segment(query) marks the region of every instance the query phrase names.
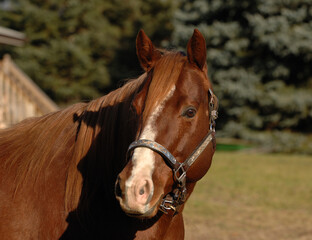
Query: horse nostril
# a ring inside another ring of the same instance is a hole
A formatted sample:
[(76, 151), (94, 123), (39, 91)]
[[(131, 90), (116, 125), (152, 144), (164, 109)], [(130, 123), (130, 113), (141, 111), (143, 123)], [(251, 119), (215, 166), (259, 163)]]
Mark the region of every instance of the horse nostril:
[(143, 195), (145, 193), (144, 188), (141, 188), (139, 192), (140, 195)]
[(120, 177), (118, 176), (116, 181), (115, 184), (115, 196), (118, 197), (122, 197), (122, 191), (120, 185)]
[(141, 180), (136, 184), (135, 189), (136, 201), (142, 204), (146, 204), (150, 201), (153, 194), (153, 185), (152, 181), (148, 179), (143, 179), (145, 180)]

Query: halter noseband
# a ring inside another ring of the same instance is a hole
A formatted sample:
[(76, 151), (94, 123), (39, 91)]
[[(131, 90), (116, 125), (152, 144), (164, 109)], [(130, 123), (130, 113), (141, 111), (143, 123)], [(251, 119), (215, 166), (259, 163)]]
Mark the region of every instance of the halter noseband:
[(186, 185), (186, 174), (191, 165), (192, 165), (205, 149), (211, 141), (215, 139), (215, 121), (218, 116), (217, 110), (218, 106), (215, 106), (215, 102), (217, 98), (213, 93), (211, 89), (209, 89), (210, 100), (209, 105), (209, 120), (210, 124), (208, 133), (202, 140), (189, 157), (182, 163), (178, 162), (174, 156), (163, 146), (156, 142), (150, 140), (142, 139), (132, 142), (129, 147), (127, 155), (129, 156), (130, 152), (139, 147), (143, 147), (148, 148), (159, 154), (173, 171), (174, 182), (178, 185), (173, 191), (169, 193), (164, 197), (160, 206), (161, 211), (167, 214), (169, 210), (173, 210), (175, 214), (178, 213), (178, 207), (182, 205), (185, 201), (187, 192)]

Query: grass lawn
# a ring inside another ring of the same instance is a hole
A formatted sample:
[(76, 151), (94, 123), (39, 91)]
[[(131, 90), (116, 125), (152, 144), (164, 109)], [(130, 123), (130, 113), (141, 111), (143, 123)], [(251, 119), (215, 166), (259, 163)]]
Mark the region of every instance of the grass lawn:
[(186, 240), (192, 240), (285, 240), (312, 240), (312, 156), (307, 156), (272, 154), (264, 154), (241, 152), (217, 152), (214, 157), (213, 164), (205, 177), (198, 182), (195, 190), (186, 204), (184, 215), (186, 230)]

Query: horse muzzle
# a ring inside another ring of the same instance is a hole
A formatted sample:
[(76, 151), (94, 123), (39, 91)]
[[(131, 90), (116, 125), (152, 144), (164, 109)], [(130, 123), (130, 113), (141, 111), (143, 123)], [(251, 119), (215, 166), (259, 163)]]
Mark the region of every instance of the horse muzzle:
[(115, 185), (115, 194), (116, 198), (119, 202), (122, 209), (127, 215), (140, 218), (148, 218), (153, 216), (156, 211), (155, 212), (156, 206), (150, 206), (151, 201), (153, 197), (154, 188), (153, 181), (148, 177), (138, 177), (129, 181), (125, 182), (122, 177), (121, 174), (117, 178)]

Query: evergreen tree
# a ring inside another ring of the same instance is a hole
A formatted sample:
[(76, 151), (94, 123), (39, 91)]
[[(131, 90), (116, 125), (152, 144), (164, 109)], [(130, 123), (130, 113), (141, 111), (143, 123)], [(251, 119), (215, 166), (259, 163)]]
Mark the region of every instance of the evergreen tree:
[[(27, 39), (26, 46), (19, 48), (10, 48), (1, 46), (0, 53), (9, 52), (20, 67), (53, 99), (62, 104), (66, 104), (82, 100), (90, 100), (106, 92), (114, 80), (119, 82), (121, 78), (128, 77), (132, 70), (132, 76), (137, 75), (138, 65), (135, 56), (135, 36), (139, 28), (146, 28), (146, 32), (159, 39), (164, 38), (164, 35), (171, 31), (170, 18), (171, 1), (154, 1), (132, 0), (128, 1), (118, 0), (92, 0), (88, 1), (78, 0), (53, 0), (49, 1), (27, 0), (10, 1), (11, 7), (6, 11), (1, 11), (0, 24), (26, 33)], [(164, 14), (164, 9), (170, 9)], [(134, 69), (129, 68), (128, 65)]]
[(185, 46), (187, 38), (196, 26), (206, 36), (209, 73), (221, 102), (220, 117), (218, 124), (222, 136), (228, 136), (248, 139), (263, 143), (267, 143), (271, 150), (302, 151), (312, 151), (311, 138), (300, 135), (300, 133), (312, 133), (312, 107), (312, 2), (305, 0), (280, 1), (262, 0), (232, 0), (228, 1), (218, 0), (199, 0), (191, 1), (183, 0), (175, 16), (175, 30), (173, 36), (173, 43), (178, 46)]
[(133, 0), (131, 6), (133, 7), (131, 12), (128, 12), (128, 17), (124, 24), (122, 37), (120, 41), (120, 45), (116, 52), (115, 57), (109, 66), (110, 74), (113, 83), (110, 87), (111, 90), (119, 86), (125, 80), (136, 77), (143, 72), (137, 59), (135, 43), (137, 34), (140, 29), (144, 29), (148, 36), (153, 39), (153, 43), (157, 46), (165, 45), (166, 43), (170, 41), (171, 34), (173, 30), (172, 17), (173, 17), (174, 5), (172, 0)]

